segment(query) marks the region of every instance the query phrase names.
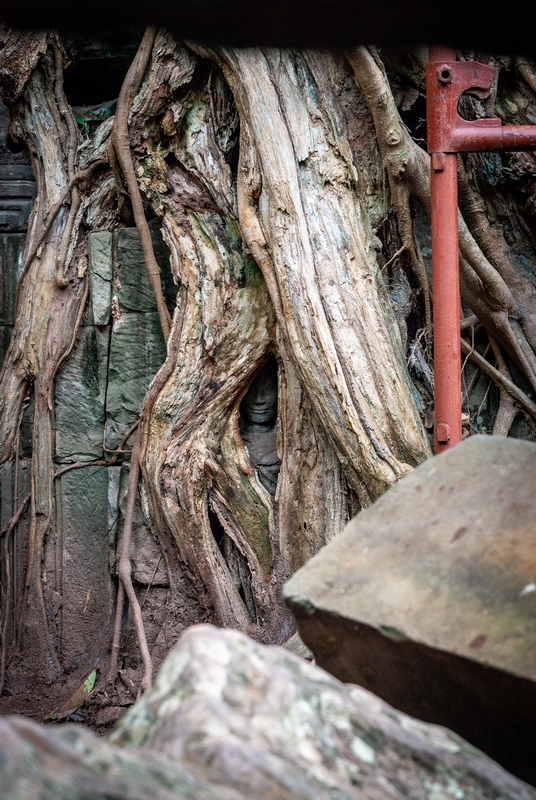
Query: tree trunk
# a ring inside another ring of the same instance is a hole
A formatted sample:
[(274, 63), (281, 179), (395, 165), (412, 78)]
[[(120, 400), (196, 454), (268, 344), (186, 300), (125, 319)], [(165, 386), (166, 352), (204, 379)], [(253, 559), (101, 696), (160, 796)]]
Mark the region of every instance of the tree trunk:
[[(428, 243), (429, 176), (427, 156), (410, 135), (424, 75), (422, 53), (383, 55), (364, 47), (346, 55), (322, 51), (210, 48), (181, 43), (165, 30), (147, 33), (121, 91), (116, 116), (90, 125), (73, 113), (63, 90), (63, 71), (76, 56), (76, 42), (48, 33), (23, 35), (5, 32), (0, 61), (3, 97), (10, 110), (11, 134), (29, 147), (38, 188), (18, 284), (15, 326), (3, 367), (0, 400), (0, 461), (19, 464), (22, 409), (34, 398), (30, 498), (16, 520), (17, 502), (5, 528), (3, 664), (38, 647), (33, 676), (59, 681), (66, 667), (61, 571), (67, 552), (58, 532), (59, 481), (55, 481), (54, 382), (81, 334), (89, 291), (88, 236), (107, 236), (116, 244), (132, 207), (168, 352), (140, 407), (138, 436), (142, 520), (157, 540), (159, 555), (150, 581), (118, 573), (131, 600), (144, 596), (133, 618), (151, 628), (146, 603), (163, 558), (167, 575), (157, 631), (149, 630), (149, 644), (158, 663), (179, 629), (200, 618), (245, 631), (260, 641), (282, 643), (293, 633), (293, 623), (281, 600), (281, 584), (358, 512), (431, 454), (426, 427), (433, 418)], [(519, 154), (502, 158), (470, 156), (460, 159), (462, 299), (478, 348), (488, 331), (502, 381), (497, 430), (507, 435), (520, 401), (536, 383), (533, 274), (534, 244), (528, 223), (532, 214), (534, 157)], [(506, 122), (524, 121), (536, 100), (521, 71), (510, 70), (498, 101)], [(108, 487), (133, 441), (131, 422), (91, 461), (88, 457), (61, 468), (108, 470)], [(150, 230), (157, 220), (168, 248), (177, 297), (168, 339), (167, 312)], [(11, 574), (23, 554), (9, 541), (15, 528), (29, 518), (24, 597), (15, 597)], [(95, 322), (113, 335), (131, 318), (113, 294), (111, 317)], [(124, 667), (128, 647), (120, 641), (123, 591), (121, 587), (110, 677), (115, 678), (118, 655)], [(135, 560), (135, 499), (132, 488), (122, 548)], [(95, 655), (108, 661), (112, 627), (103, 631)], [(472, 409), (470, 391), (465, 399), (472, 433), (483, 427)], [(500, 190), (485, 181), (489, 163), (498, 167)], [(508, 391), (514, 377), (517, 400)], [(112, 293), (123, 288), (115, 276)], [(128, 263), (119, 273), (128, 281)]]

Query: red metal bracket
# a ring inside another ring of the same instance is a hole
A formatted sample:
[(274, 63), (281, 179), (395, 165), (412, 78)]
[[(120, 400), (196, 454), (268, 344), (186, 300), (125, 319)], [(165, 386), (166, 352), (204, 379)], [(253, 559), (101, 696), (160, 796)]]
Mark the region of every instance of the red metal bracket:
[(469, 121), (462, 118), (458, 111), (458, 104), (462, 95), (467, 94), (483, 99), (489, 96), (495, 73), (494, 67), (476, 62), (464, 61), (440, 61), (429, 61), (427, 68), (427, 86), (428, 148), (430, 153), (441, 152), (445, 153), (508, 150), (523, 150), (536, 148), (536, 126), (503, 126), (500, 118), (486, 118)]
[(450, 48), (435, 46), (430, 48), (430, 58), (427, 67), (427, 103), (428, 149), (431, 156), (431, 193), (432, 261), (434, 306), (435, 433), (436, 453), (461, 442), (461, 374), (458, 254), (458, 219), (456, 153), (463, 152), (536, 149), (536, 126), (503, 126), (499, 118), (488, 118), (469, 121), (462, 118), (457, 110), (461, 95), (468, 94), (484, 99), (489, 96), (495, 73), (494, 67), (476, 62), (456, 61), (455, 51)]

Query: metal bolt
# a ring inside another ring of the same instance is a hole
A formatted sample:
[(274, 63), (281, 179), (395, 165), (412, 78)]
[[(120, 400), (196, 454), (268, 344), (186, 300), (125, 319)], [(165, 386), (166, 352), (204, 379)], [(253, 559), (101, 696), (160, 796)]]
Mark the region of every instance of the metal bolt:
[(439, 70), (437, 74), (438, 80), (441, 83), (446, 85), (452, 82), (453, 76), (452, 71), (450, 67), (444, 64)]

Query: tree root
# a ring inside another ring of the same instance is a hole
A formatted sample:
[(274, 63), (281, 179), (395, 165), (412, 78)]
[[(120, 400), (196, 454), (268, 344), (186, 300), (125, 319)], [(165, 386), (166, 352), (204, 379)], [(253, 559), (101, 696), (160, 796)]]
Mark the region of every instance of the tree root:
[[(70, 184), (75, 174), (75, 164), (76, 152), (79, 138), (78, 131), (70, 106), (67, 104), (63, 88), (63, 60), (61, 51), (58, 43), (54, 45), (55, 68), (55, 93), (58, 109), (66, 125), (68, 133), (67, 146), (67, 172)], [(81, 203), (81, 199), (77, 184), (74, 183), (71, 190), (71, 199), (68, 220), (63, 234), (57, 261), (57, 272), (56, 283), (60, 288), (64, 288), (68, 285), (67, 270), (67, 258), (76, 219)]]
[(119, 95), (112, 133), (112, 142), (126, 182), (132, 205), (135, 223), (140, 236), (149, 280), (154, 291), (164, 339), (167, 343), (171, 326), (171, 320), (163, 295), (160, 276), (160, 270), (154, 254), (150, 232), (145, 216), (143, 205), (130, 149), (128, 126), (128, 119), (132, 103), (141, 84), (152, 51), (158, 28), (147, 27), (135, 58), (124, 81)]
[[(499, 387), (500, 393), (499, 407), (495, 419), (492, 434), (507, 437), (518, 410), (515, 404), (513, 395), (502, 387)], [(511, 376), (501, 351), (497, 343), (492, 336), (490, 342), (497, 364), (498, 370), (505, 378), (511, 382)]]
[[(487, 330), (489, 335), (501, 343), (518, 364), (536, 391), (536, 356), (532, 345), (536, 343), (536, 331), (532, 322), (533, 314), (530, 305), (534, 290), (512, 267), (504, 249), (491, 232), (482, 201), (471, 185), (460, 158), (460, 200), (475, 232), (474, 237), (459, 211), (460, 282), (462, 297)], [(374, 120), (377, 136), (386, 162), (394, 205), (404, 246), (409, 240), (410, 223), (409, 198), (413, 195), (430, 214), (430, 195), (429, 158), (411, 138), (400, 119), (387, 78), (375, 53), (369, 49), (361, 47), (347, 54), (357, 81), (364, 93)], [(512, 383), (507, 376), (496, 370), (505, 388)], [(521, 392), (525, 401), (532, 402)], [(462, 342), (462, 349), (469, 346)], [(479, 355), (470, 356), (476, 360)]]
[(100, 166), (107, 163), (105, 159), (97, 159), (86, 168), (80, 171), (72, 178), (64, 189), (59, 199), (49, 211), (42, 225), (40, 233), (36, 240), (27, 253), (18, 278), (16, 294), (15, 309), (18, 310), (20, 287), (22, 286), (23, 280), (30, 266), (44, 242), (51, 226), (74, 186), (87, 180), (95, 169)]
[(536, 94), (536, 77), (532, 67), (524, 56), (516, 56), (514, 59), (514, 64), (516, 69), (523, 78), (531, 90)]
[(128, 598), (132, 611), (136, 632), (144, 666), (144, 673), (140, 688), (141, 693), (151, 686), (152, 678), (152, 661), (148, 646), (139, 602), (132, 583), (130, 553), (133, 518), (139, 473), (140, 435), (138, 431), (131, 458), (126, 509), (118, 571), (121, 587), (118, 591), (111, 658), (108, 679), (115, 680), (117, 669), (121, 623), (125, 592)]
[(7, 524), (4, 528), (0, 530), (0, 536), (7, 535), (8, 537), (16, 526), (20, 518), (24, 512), (27, 506), (30, 501), (32, 494), (30, 492), (23, 501), (18, 508), (15, 514), (11, 518)]
[[(171, 328), (171, 319), (163, 296), (159, 267), (156, 261), (149, 229), (145, 216), (143, 205), (130, 149), (128, 119), (132, 103), (140, 87), (157, 36), (157, 27), (147, 27), (137, 53), (124, 81), (119, 96), (112, 133), (112, 143), (125, 179), (132, 206), (135, 223), (140, 236), (148, 277), (155, 295), (164, 341), (168, 341)], [(108, 681), (115, 681), (119, 654), (120, 634), (125, 592), (131, 605), (136, 631), (144, 665), (144, 673), (140, 690), (148, 689), (152, 680), (152, 661), (149, 651), (140, 606), (132, 584), (130, 554), (132, 523), (138, 482), (143, 426), (137, 432), (131, 458), (126, 510), (118, 572), (119, 583)], [(118, 185), (118, 207), (124, 212), (124, 198)], [(120, 445), (120, 450), (139, 423), (137, 421)], [(119, 177), (115, 167), (116, 186)]]
[(360, 47), (346, 54), (366, 99), (372, 114), (383, 160), (387, 173), (393, 205), (395, 210), (402, 246), (392, 258), (391, 262), (407, 251), (410, 258), (410, 263), (422, 289), (425, 308), (425, 317), (428, 335), (431, 329), (431, 293), (426, 271), (422, 257), (413, 237), (413, 223), (410, 205), (411, 194), (415, 193), (416, 183), (423, 182), (421, 171), (415, 162), (415, 150), (410, 146), (411, 138), (401, 121), (395, 105), (389, 98), (390, 90), (386, 75), (371, 50), (364, 47)]
[(504, 374), (494, 367), (475, 350), (462, 337), (461, 342), (462, 352), (473, 360), (485, 374), (493, 380), (500, 389), (509, 393), (525, 411), (527, 411), (536, 421), (536, 404)]

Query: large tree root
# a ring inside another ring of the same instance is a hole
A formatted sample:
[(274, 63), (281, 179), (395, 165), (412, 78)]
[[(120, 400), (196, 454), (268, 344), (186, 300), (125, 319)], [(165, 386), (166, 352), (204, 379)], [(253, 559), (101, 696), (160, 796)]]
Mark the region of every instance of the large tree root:
[[(491, 337), (502, 345), (522, 370), (531, 384), (536, 390), (536, 356), (531, 344), (536, 341), (532, 309), (534, 294), (532, 286), (514, 271), (502, 245), (491, 231), (481, 201), (470, 185), (462, 164), (460, 164), (460, 201), (471, 225), (472, 232), (459, 212), (460, 277), (462, 298), (485, 327)], [(426, 211), (430, 212), (430, 191), (429, 158), (413, 140), (401, 122), (385, 72), (374, 53), (363, 46), (348, 54), (356, 79), (363, 90), (375, 121), (376, 132), (386, 159), (391, 185), (396, 187), (393, 200), (403, 241), (408, 225), (410, 196), (416, 198)], [(397, 183), (405, 184), (403, 191)]]
[(112, 142), (125, 179), (132, 206), (135, 223), (140, 235), (148, 277), (154, 292), (165, 342), (168, 338), (171, 324), (170, 317), (163, 295), (160, 277), (160, 271), (155, 257), (148, 225), (146, 219), (130, 150), (128, 126), (128, 119), (133, 101), (138, 91), (149, 61), (157, 32), (156, 28), (148, 26), (135, 58), (124, 81), (119, 96), (112, 134)]
[[(385, 269), (405, 252), (422, 291), (424, 323), (429, 335), (432, 297), (412, 221), (412, 198), (430, 208), (428, 160), (401, 123), (379, 54), (364, 47), (349, 55), (359, 89), (345, 60), (329, 53), (185, 48), (168, 33), (149, 28), (122, 87), (109, 141), (77, 151), (77, 127), (62, 88), (63, 49), (57, 36), (39, 34), (40, 58), (28, 53), (27, 85), (7, 98), (20, 134), (32, 146), (39, 189), (17, 292), (17, 318), (0, 397), (1, 460), (10, 458), (28, 385), (33, 389), (35, 409), (28, 574), (35, 633), (55, 673), (59, 669), (48, 630), (40, 578), (45, 542), (53, 524), (54, 479), (72, 470), (117, 464), (132, 428), (116, 450), (90, 463), (76, 462), (53, 472), (51, 394), (55, 374), (73, 349), (86, 300), (84, 208), (90, 200), (98, 204), (97, 169), (116, 181), (118, 209), (108, 209), (101, 231), (127, 218), (130, 198), (169, 355), (147, 393), (131, 458), (125, 522), (119, 547), (117, 600), (109, 678), (116, 680), (125, 594), (129, 599), (144, 666), (142, 691), (151, 683), (152, 659), (131, 574), (132, 519), (141, 468), (143, 509), (157, 535), (173, 545), (204, 618), (243, 629), (262, 641), (283, 641), (293, 629), (279, 593), (284, 580), (344, 525), (348, 515), (362, 509), (430, 453), (406, 368), (402, 344), (376, 257), (376, 232), (384, 212), (382, 178), (386, 173), (400, 238)], [(533, 415), (536, 405), (513, 384), (501, 352), (508, 352), (536, 387), (536, 363), (528, 282), (515, 279), (505, 244), (491, 239), (469, 167), (461, 176), (460, 256), (463, 298), (491, 336), (498, 369), (464, 343), (464, 351), (500, 386), (501, 402), (495, 430), (505, 434), (518, 407)], [(242, 402), (267, 363), (277, 376), (277, 444), (272, 446), (281, 471), (268, 490), (245, 433)], [(143, 203), (160, 218), (179, 292), (173, 327), (165, 304)], [(17, 498), (17, 511), (2, 532), (4, 557), (24, 509)], [(52, 132), (27, 110), (41, 105), (50, 114)], [(177, 602), (172, 562), (164, 552), (173, 602)]]

